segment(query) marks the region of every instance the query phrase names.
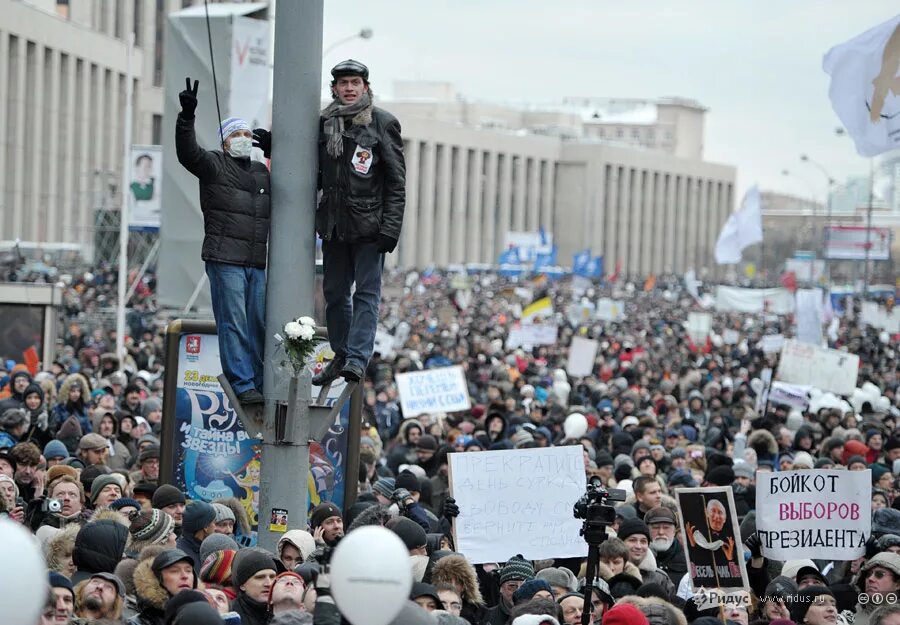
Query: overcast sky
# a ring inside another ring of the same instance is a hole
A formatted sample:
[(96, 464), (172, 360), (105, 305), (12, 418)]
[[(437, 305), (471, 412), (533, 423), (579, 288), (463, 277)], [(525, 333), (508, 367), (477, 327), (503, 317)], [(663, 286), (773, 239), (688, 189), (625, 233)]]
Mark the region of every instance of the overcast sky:
[[(464, 98), (502, 102), (559, 102), (566, 96), (625, 97), (650, 98), (673, 96), (691, 97), (710, 109), (706, 118), (705, 159), (737, 166), (739, 191), (758, 181), (759, 187), (824, 199), (825, 176), (798, 158), (804, 152), (822, 163), (832, 176), (842, 182), (848, 175), (868, 175), (868, 162), (857, 155), (849, 138), (834, 136), (839, 122), (827, 98), (828, 78), (820, 66), (823, 55), (831, 47), (897, 15), (897, 0), (557, 0), (553, 2), (529, 0), (330, 0), (325, 3), (324, 47), (366, 27), (373, 29), (374, 38), (343, 43), (324, 58), (323, 81), (333, 64), (351, 56), (369, 65), (374, 91), (389, 94), (393, 80), (420, 79), (452, 82)], [(796, 176), (783, 177), (782, 170), (789, 169)]]

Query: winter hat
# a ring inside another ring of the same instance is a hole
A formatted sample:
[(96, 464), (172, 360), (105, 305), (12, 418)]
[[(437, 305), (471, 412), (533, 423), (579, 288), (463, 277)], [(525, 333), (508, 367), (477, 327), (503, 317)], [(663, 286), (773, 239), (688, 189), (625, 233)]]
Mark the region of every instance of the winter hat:
[(857, 582), (861, 587), (864, 583), (865, 573), (877, 566), (882, 567), (889, 570), (893, 573), (895, 578), (900, 578), (900, 555), (892, 552), (882, 552), (877, 554), (867, 560), (860, 570), (860, 575)]
[(818, 570), (814, 562), (810, 559), (796, 559), (787, 561), (782, 565), (781, 576), (797, 581), (796, 580), (797, 575), (801, 569), (812, 568)]
[(230, 521), (234, 522), (236, 521), (234, 513), (229, 507), (223, 504), (213, 502), (212, 505), (216, 514), (214, 521), (218, 523), (231, 520)]
[(555, 586), (572, 591), (576, 589), (577, 581), (572, 573), (568, 569), (551, 567), (537, 572), (536, 579), (541, 579), (547, 581), (551, 586)]
[(99, 495), (104, 488), (109, 485), (114, 485), (120, 487), (120, 495), (121, 493), (121, 486), (117, 478), (110, 474), (103, 475), (99, 475), (92, 481), (90, 493), (90, 503), (94, 505)]
[(418, 478), (412, 473), (408, 471), (402, 471), (395, 479), (395, 489), (405, 489), (411, 492), (419, 492), (421, 487)]
[(896, 510), (892, 508), (884, 508), (873, 511), (872, 515), (872, 535), (893, 534), (900, 535), (900, 510)]
[(551, 585), (545, 580), (537, 578), (533, 578), (523, 583), (513, 594), (513, 600), (514, 604), (519, 604), (531, 600), (537, 592), (544, 590), (553, 595)]
[(753, 479), (755, 474), (756, 467), (745, 462), (736, 463), (733, 469), (736, 478), (739, 477)]
[(129, 530), (132, 540), (152, 544), (161, 544), (165, 542), (169, 534), (174, 531), (175, 525), (174, 519), (168, 514), (158, 509), (152, 509), (148, 511), (140, 511), (131, 515), (131, 521)]
[(526, 581), (535, 578), (535, 572), (531, 563), (526, 560), (519, 554), (510, 559), (503, 567), (500, 572), (500, 576), (499, 581), (501, 585), (507, 581), (514, 580), (519, 580)]
[(427, 543), (427, 536), (425, 530), (417, 523), (405, 517), (398, 517), (390, 521), (386, 527), (396, 534), (403, 542), (407, 549), (411, 551), (418, 548), (425, 547)]
[(217, 533), (213, 533), (202, 541), (199, 552), (201, 562), (205, 562), (208, 557), (213, 553), (225, 550), (231, 550), (236, 551), (240, 548), (235, 540), (229, 535)]
[(728, 466), (718, 466), (708, 471), (704, 477), (705, 481), (718, 486), (730, 486), (734, 481), (735, 473), (732, 467)]
[(115, 586), (118, 596), (124, 598), (126, 594), (125, 586), (122, 580), (112, 573), (106, 572), (98, 572), (90, 575), (89, 579), (98, 578), (102, 579), (111, 583)]
[(794, 595), (797, 591), (797, 584), (793, 578), (783, 575), (779, 575), (772, 580), (766, 587), (764, 595), (772, 599), (781, 598), (783, 601), (786, 597)]
[(647, 540), (650, 541), (650, 532), (648, 527), (643, 520), (636, 518), (634, 519), (627, 519), (620, 524), (617, 534), (619, 538), (623, 541), (630, 536), (637, 534), (642, 534), (647, 537)]
[(250, 127), (244, 119), (237, 117), (229, 117), (221, 122), (220, 127), (220, 134), (224, 139), (228, 139), (232, 134), (241, 130), (250, 130)]
[(626, 603), (616, 605), (604, 614), (602, 618), (602, 625), (649, 625), (649, 622), (643, 612), (634, 605)]
[(237, 553), (237, 549), (225, 549), (211, 552), (203, 561), (200, 570), (200, 579), (205, 584), (212, 584), (220, 586), (226, 586), (231, 585), (232, 571), (233, 561)]
[(534, 439), (533, 435), (525, 429), (521, 429), (512, 435), (511, 439), (514, 445), (517, 449), (528, 443), (533, 443)]
[(252, 548), (240, 550), (233, 560), (231, 568), (232, 574), (232, 583), (235, 590), (240, 592), (240, 587), (246, 583), (249, 579), (259, 572), (265, 570), (272, 570), (277, 572), (280, 569), (273, 555), (265, 550)]
[(211, 504), (201, 501), (191, 501), (185, 508), (183, 513), (182, 528), (183, 535), (191, 535), (205, 528), (215, 521), (217, 516), (216, 510)]
[(630, 455), (620, 454), (614, 458), (613, 466), (614, 464), (614, 469), (617, 469), (622, 466), (628, 466), (632, 468), (634, 467), (634, 462)]
[(195, 590), (185, 590), (180, 592), (168, 599), (164, 605), (164, 619), (165, 623), (171, 623), (175, 621), (176, 616), (182, 616), (182, 611), (191, 604), (205, 604), (209, 607), (209, 602), (206, 596), (202, 592)]
[(48, 460), (59, 458), (68, 458), (69, 454), (68, 450), (64, 444), (59, 440), (53, 439), (46, 444), (43, 451), (43, 456)]
[(69, 578), (55, 571), (51, 570), (49, 573), (49, 586), (52, 588), (63, 588), (69, 591), (72, 595), (74, 601), (74, 588)]
[(177, 504), (186, 504), (186, 499), (182, 491), (174, 486), (165, 484), (158, 487), (154, 493), (152, 499), (152, 507), (162, 509), (170, 505)]
[(305, 561), (316, 549), (316, 545), (312, 536), (309, 532), (302, 530), (290, 530), (283, 535), (278, 541), (276, 548), (276, 553), (280, 558), (285, 545), (293, 545), (300, 553), (301, 561)]
[(605, 450), (602, 450), (597, 453), (596, 457), (595, 462), (598, 468), (602, 468), (606, 466), (614, 466), (614, 461), (611, 455)]
[[(191, 603), (183, 606), (177, 613), (172, 621), (166, 621), (176, 625), (220, 625), (224, 622), (216, 609), (211, 606), (208, 601)], [(181, 594), (187, 594), (183, 592)]]
[(865, 456), (869, 450), (867, 446), (860, 441), (853, 439), (845, 441), (842, 459), (844, 465), (849, 467), (849, 459), (854, 456)]
[(95, 450), (108, 448), (109, 444), (106, 438), (96, 433), (89, 433), (81, 437), (78, 447), (79, 450)]
[(796, 453), (793, 463), (793, 468), (797, 469), (802, 467), (808, 469), (813, 469), (814, 465), (814, 461), (811, 455), (808, 452), (803, 451)]
[(49, 485), (53, 483), (56, 479), (65, 475), (79, 481), (79, 473), (77, 469), (71, 466), (62, 464), (48, 468), (46, 476), (46, 483)]
[(668, 483), (669, 487), (679, 486), (692, 487), (696, 487), (697, 485), (690, 472), (683, 470), (675, 470), (669, 478)]
[(118, 511), (126, 507), (133, 507), (140, 511), (142, 507), (140, 503), (136, 500), (132, 498), (124, 497), (118, 499), (114, 501), (109, 505), (109, 509), (113, 510)]
[(548, 615), (527, 614), (518, 617), (512, 621), (512, 625), (560, 625), (558, 621), (553, 617)]
[(138, 457), (138, 462), (141, 463), (151, 459), (160, 459), (160, 451), (159, 446), (151, 444), (143, 449), (140, 453)]
[(390, 499), (396, 487), (394, 478), (379, 478), (371, 488), (377, 493), (388, 499)]
[(834, 598), (832, 590), (826, 586), (814, 585), (797, 590), (797, 601), (792, 601), (787, 604), (790, 611), (791, 617), (796, 623), (803, 623), (808, 610), (811, 605), (814, 598), (823, 595), (827, 595)]
[(629, 519), (638, 519), (636, 510), (633, 505), (629, 504), (623, 504), (615, 508), (616, 516), (626, 520)]
[(334, 504), (330, 502), (326, 502), (320, 504), (313, 509), (310, 519), (310, 526), (313, 530), (317, 528), (329, 518), (336, 516), (338, 517), (342, 517), (340, 509)]

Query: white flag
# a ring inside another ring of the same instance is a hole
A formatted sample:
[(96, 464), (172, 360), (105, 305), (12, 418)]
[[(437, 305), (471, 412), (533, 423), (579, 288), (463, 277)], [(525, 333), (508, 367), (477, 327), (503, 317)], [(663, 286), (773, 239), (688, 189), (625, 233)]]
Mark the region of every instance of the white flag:
[(832, 48), (823, 58), (823, 70), (831, 76), (829, 95), (832, 106), (849, 134), (853, 138), (858, 154), (869, 157), (900, 147), (900, 78), (897, 74), (900, 63), (900, 15), (844, 43)]
[(741, 251), (748, 246), (762, 241), (761, 199), (758, 187), (755, 185), (746, 192), (739, 210), (730, 215), (718, 237), (715, 250), (716, 263), (721, 264), (734, 264), (741, 261)]

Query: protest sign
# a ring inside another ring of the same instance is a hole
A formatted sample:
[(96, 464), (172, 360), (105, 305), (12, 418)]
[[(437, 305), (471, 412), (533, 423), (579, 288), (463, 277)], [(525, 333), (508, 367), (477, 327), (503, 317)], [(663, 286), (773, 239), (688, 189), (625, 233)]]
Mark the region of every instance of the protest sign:
[(591, 301), (584, 300), (582, 301), (569, 304), (566, 310), (566, 315), (568, 320), (571, 325), (576, 327), (582, 324), (587, 324), (593, 319), (595, 312), (595, 306)]
[(558, 328), (555, 324), (536, 324), (522, 323), (513, 326), (510, 330), (506, 342), (506, 349), (514, 349), (522, 347), (530, 351), (534, 346), (548, 345), (552, 345), (557, 342)]
[(722, 286), (716, 286), (715, 305), (717, 311), (724, 312), (733, 312), (756, 313), (766, 312), (776, 314), (788, 314), (794, 311), (794, 296), (788, 289), (780, 288), (757, 289)]
[(865, 554), (865, 543), (871, 533), (871, 470), (859, 471), (817, 470), (812, 470), (757, 473), (756, 496), (756, 528), (762, 543), (762, 556), (776, 560), (811, 558), (827, 560), (853, 560)]
[(621, 321), (625, 319), (624, 310), (625, 310), (623, 302), (607, 298), (601, 298), (597, 300), (596, 311), (596, 317), (598, 320), (614, 322)]
[(584, 494), (586, 486), (582, 446), (560, 447), (448, 454), (450, 491), (461, 511), (454, 523), (454, 545), (473, 564), (505, 561), (515, 554), (521, 554), (528, 560), (587, 556), (587, 545), (578, 533), (583, 523), (572, 516), (573, 504)]
[(812, 386), (841, 395), (850, 395), (856, 387), (856, 382), (859, 366), (859, 356), (845, 352), (787, 340), (782, 349), (777, 375), (778, 380), (795, 384)]
[(796, 338), (798, 342), (821, 346), (823, 340), (822, 329), (824, 309), (823, 304), (823, 295), (821, 289), (798, 289), (796, 293), (796, 311), (795, 315), (796, 325)]
[(727, 345), (734, 345), (738, 343), (740, 339), (740, 335), (738, 331), (731, 329), (724, 330), (722, 335), (723, 341)]
[(694, 589), (719, 589), (725, 592), (733, 592), (749, 586), (741, 544), (741, 535), (731, 487), (680, 488), (676, 492), (682, 535), (689, 572)]
[(770, 390), (772, 379), (773, 369), (766, 367), (761, 371), (760, 378), (761, 384), (757, 395), (755, 409), (757, 413), (763, 413), (765, 410)]
[(758, 345), (761, 350), (765, 353), (776, 353), (782, 350), (784, 343), (784, 336), (780, 334), (768, 335), (763, 336)]
[(598, 341), (576, 336), (572, 340), (569, 350), (569, 355), (567, 365), (567, 372), (574, 377), (583, 377), (593, 374), (595, 356), (598, 348)]
[(461, 366), (452, 366), (421, 371), (397, 374), (397, 383), (403, 416), (408, 418), (427, 413), (452, 412), (471, 409), (467, 383)]
[(806, 410), (809, 404), (809, 393), (812, 387), (805, 385), (797, 385), (776, 381), (771, 384), (768, 399), (771, 403), (788, 406), (802, 410)]
[(710, 333), (712, 325), (712, 317), (710, 313), (696, 312), (690, 312), (688, 316), (687, 325), (688, 333), (691, 339), (695, 343), (700, 343), (705, 342)]

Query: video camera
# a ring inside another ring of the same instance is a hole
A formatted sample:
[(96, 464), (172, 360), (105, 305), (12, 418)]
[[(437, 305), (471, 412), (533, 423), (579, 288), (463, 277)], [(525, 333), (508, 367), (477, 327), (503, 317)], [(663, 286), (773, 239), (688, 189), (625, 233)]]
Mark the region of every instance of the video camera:
[(615, 522), (616, 516), (615, 508), (608, 502), (624, 502), (627, 494), (621, 489), (608, 489), (603, 486), (599, 477), (594, 476), (589, 480), (585, 494), (573, 505), (573, 514), (576, 519), (583, 519), (584, 521), (580, 534), (589, 545), (600, 545), (607, 537), (606, 528), (610, 526)]

